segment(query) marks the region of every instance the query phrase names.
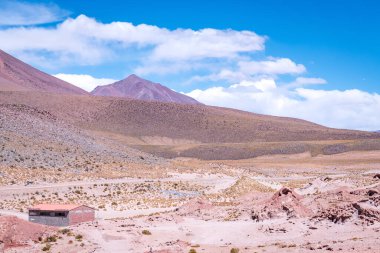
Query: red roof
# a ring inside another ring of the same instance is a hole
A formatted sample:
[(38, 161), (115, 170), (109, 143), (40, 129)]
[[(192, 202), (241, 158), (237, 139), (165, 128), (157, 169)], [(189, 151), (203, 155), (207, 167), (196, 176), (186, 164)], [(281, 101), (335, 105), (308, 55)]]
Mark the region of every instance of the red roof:
[[(38, 204), (28, 209), (33, 210), (38, 210), (55, 211), (69, 211), (85, 205), (69, 204)], [(94, 208), (88, 207), (89, 208), (93, 209)]]

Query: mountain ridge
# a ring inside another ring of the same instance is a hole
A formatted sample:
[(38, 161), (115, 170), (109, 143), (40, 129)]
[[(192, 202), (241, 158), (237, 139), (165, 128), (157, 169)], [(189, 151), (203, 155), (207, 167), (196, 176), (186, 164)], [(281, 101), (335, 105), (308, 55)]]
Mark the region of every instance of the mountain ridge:
[(199, 102), (192, 98), (180, 93), (174, 91), (163, 85), (159, 83), (155, 83), (137, 76), (138, 75), (132, 74), (124, 79), (110, 84), (96, 87), (91, 93), (93, 95), (100, 96), (122, 97), (150, 101), (171, 102), (183, 104), (200, 104)]
[(55, 93), (79, 95), (85, 95), (89, 94), (89, 93), (76, 86), (43, 72), (20, 60), (5, 52), (0, 49), (0, 90), (7, 91), (35, 91)]

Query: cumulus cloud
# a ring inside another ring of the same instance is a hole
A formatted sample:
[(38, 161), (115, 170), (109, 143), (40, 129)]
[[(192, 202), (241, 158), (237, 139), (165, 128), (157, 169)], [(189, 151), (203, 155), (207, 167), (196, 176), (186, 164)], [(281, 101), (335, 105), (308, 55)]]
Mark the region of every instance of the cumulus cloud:
[(207, 58), (230, 58), (237, 57), (239, 53), (248, 52), (260, 51), (264, 49), (265, 38), (257, 35), (253, 32), (249, 31), (219, 30), (213, 29), (203, 29), (196, 31), (189, 29), (184, 30), (178, 29), (173, 31), (164, 43), (160, 43), (154, 51), (152, 55), (152, 60), (175, 60)]
[[(286, 89), (277, 85), (274, 79), (263, 79), (255, 82), (249, 81), (245, 81), (226, 87), (212, 87), (204, 90), (196, 89), (186, 94), (206, 104), (234, 108), (259, 113), (280, 116), (286, 116), (300, 118), (321, 124), (327, 126), (338, 128), (345, 128), (367, 130), (375, 130), (379, 128), (380, 124), (380, 119), (377, 114), (380, 110), (380, 95), (375, 93), (370, 93), (354, 89), (341, 91), (337, 90), (320, 90), (304, 88)], [(308, 79), (309, 82), (316, 81), (322, 82), (322, 80), (315, 79)]]
[(107, 78), (96, 78), (90, 75), (72, 74), (68, 74), (58, 73), (60, 74), (52, 75), (60, 79), (75, 85), (89, 92), (93, 90), (98, 86), (100, 86), (110, 84), (115, 82), (118, 80)]
[(212, 73), (207, 75), (200, 76), (202, 75), (196, 75), (191, 78), (188, 82), (190, 83), (197, 82), (201, 82), (210, 81), (217, 82), (215, 81), (225, 80), (231, 82), (235, 82), (243, 80), (247, 80), (250, 79), (250, 75), (241, 72), (223, 68), (221, 70), (216, 73)]
[(172, 30), (144, 24), (137, 25), (127, 22), (102, 23), (81, 14), (76, 18), (70, 18), (54, 27), (14, 27), (0, 30), (0, 47), (7, 51), (18, 53), (22, 52), (35, 53), (48, 53), (51, 58), (57, 58), (61, 63), (70, 61), (83, 64), (97, 64), (111, 58), (121, 48), (135, 47), (136, 51), (145, 51), (144, 61), (156, 62), (165, 61), (183, 61), (213, 58), (233, 58), (242, 53), (258, 51), (264, 49), (265, 38), (250, 31), (243, 31), (208, 29), (195, 30), (187, 29), (178, 29)]
[(322, 78), (304, 77), (297, 77), (295, 80), (287, 85), (285, 86), (288, 88), (294, 88), (313, 85), (318, 85), (327, 84), (327, 82), (326, 80)]
[(161, 61), (163, 62), (152, 62), (146, 63), (146, 62), (139, 66), (132, 71), (138, 75), (156, 74), (159, 75), (166, 75), (186, 72), (193, 71), (195, 71), (202, 68), (208, 68), (207, 64), (200, 62), (183, 61), (173, 62)]
[(325, 84), (328, 82), (324, 79), (320, 78), (312, 78), (302, 77), (298, 77), (297, 79), (296, 77), (295, 83), (299, 84), (300, 85), (312, 85), (321, 84)]
[[(261, 79), (264, 77), (270, 77), (275, 78), (280, 75), (298, 75), (306, 72), (306, 68), (303, 64), (298, 64), (287, 58), (278, 58), (268, 57), (267, 59), (259, 61), (249, 60), (251, 61), (241, 61), (229, 62), (229, 69), (223, 66), (217, 72), (201, 76), (197, 75), (193, 76), (189, 82), (216, 81), (220, 81), (222, 80), (230, 82), (238, 82), (246, 80), (256, 80)], [(291, 85), (300, 86), (310, 84), (318, 84), (325, 83), (325, 80), (318, 78), (314, 78), (298, 77)]]
[(304, 65), (295, 63), (291, 60), (287, 58), (276, 59), (263, 61), (243, 61), (238, 63), (240, 71), (244, 73), (248, 73), (252, 75), (255, 74), (267, 74), (271, 75), (288, 74), (299, 74), (303, 73), (307, 70)]
[(62, 10), (57, 6), (53, 4), (44, 4), (30, 3), (19, 1), (4, 0), (0, 2), (0, 25), (6, 26), (19, 25), (29, 25), (42, 24), (60, 21), (68, 15), (68, 11)]

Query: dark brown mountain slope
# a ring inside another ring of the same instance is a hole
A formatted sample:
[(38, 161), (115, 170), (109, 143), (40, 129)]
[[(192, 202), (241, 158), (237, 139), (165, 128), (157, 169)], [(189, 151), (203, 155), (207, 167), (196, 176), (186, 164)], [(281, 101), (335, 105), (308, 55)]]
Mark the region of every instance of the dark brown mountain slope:
[(96, 87), (91, 93), (97, 96), (104, 96), (121, 97), (137, 99), (150, 101), (173, 102), (183, 104), (200, 104), (195, 99), (174, 91), (160, 84), (149, 81), (141, 78), (133, 74), (122, 80), (109, 85), (101, 86)]
[(87, 92), (71, 84), (49, 75), (43, 72), (36, 69), (31, 66), (0, 50), (0, 90), (6, 91), (13, 90), (38, 91), (56, 93), (81, 95), (88, 94)]

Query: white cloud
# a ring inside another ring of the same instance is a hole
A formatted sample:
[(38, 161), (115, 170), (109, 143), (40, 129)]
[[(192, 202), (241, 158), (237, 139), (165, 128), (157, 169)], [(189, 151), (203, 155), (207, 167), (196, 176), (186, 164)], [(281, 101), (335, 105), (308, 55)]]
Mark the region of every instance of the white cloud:
[(295, 80), (287, 85), (286, 84), (286, 88), (294, 88), (307, 86), (312, 85), (319, 85), (326, 84), (327, 82), (326, 80), (322, 78), (304, 77), (297, 77)]
[(230, 82), (234, 82), (242, 80), (246, 80), (250, 79), (250, 76), (244, 73), (237, 71), (233, 71), (229, 69), (222, 68), (219, 72), (215, 73), (210, 73), (212, 74), (202, 76), (198, 75), (194, 76), (188, 81), (189, 83), (194, 82), (211, 81), (216, 82), (214, 81), (226, 80)]
[(57, 29), (39, 28), (27, 28), (21, 27), (4, 30), (0, 30), (0, 48), (13, 54), (22, 55), (27, 58), (46, 58), (50, 64), (65, 64), (69, 63), (77, 65), (90, 65), (99, 63), (107, 59), (111, 52), (109, 49), (98, 42), (89, 42), (88, 39), (68, 32), (62, 29), (60, 24)]
[(42, 24), (60, 21), (68, 15), (67, 11), (61, 9), (53, 4), (44, 4), (30, 3), (19, 1), (2, 0), (0, 4), (0, 25), (10, 26), (11, 25), (29, 25)]
[(165, 43), (160, 43), (154, 51), (152, 55), (152, 60), (175, 60), (207, 58), (230, 58), (237, 57), (239, 53), (246, 52), (251, 52), (264, 50), (264, 46), (265, 38), (257, 35), (253, 32), (249, 31), (219, 30), (207, 28), (196, 31), (189, 29), (184, 30), (180, 29), (174, 30), (166, 39)]
[(59, 73), (60, 74), (52, 75), (60, 79), (75, 85), (89, 92), (91, 92), (95, 87), (110, 84), (115, 82), (118, 80), (106, 78), (96, 78), (90, 75), (67, 74)]
[(271, 75), (288, 74), (299, 74), (303, 73), (307, 70), (304, 65), (295, 63), (291, 60), (286, 58), (277, 59), (262, 61), (243, 61), (238, 63), (241, 72), (252, 75), (255, 74), (267, 74)]
[(302, 77), (298, 77), (295, 82), (296, 84), (301, 85), (314, 85), (321, 84), (325, 84), (328, 82), (324, 79), (320, 78), (312, 78)]
[(282, 87), (278, 87), (273, 79), (264, 79), (255, 82), (245, 81), (226, 88), (222, 87), (213, 87), (203, 90), (198, 89), (186, 94), (196, 99), (205, 104), (228, 107), (259, 113), (280, 116), (286, 116), (300, 118), (324, 125), (337, 128), (345, 128), (365, 130), (374, 130), (379, 129), (380, 123), (380, 117), (377, 116), (380, 109), (380, 95), (375, 93), (373, 94), (358, 90), (319, 90), (302, 88), (290, 89), (285, 89)]
[(187, 29), (177, 29), (173, 30), (145, 24), (137, 25), (126, 22), (114, 22), (105, 24), (83, 15), (81, 15), (74, 19), (70, 18), (52, 28), (30, 27), (16, 27), (0, 30), (0, 48), (13, 53), (27, 53), (48, 54), (50, 58), (55, 58), (61, 63), (72, 62), (76, 64), (98, 64), (118, 54), (121, 48), (135, 47), (137, 51), (145, 52), (145, 57), (139, 57), (141, 62), (182, 61), (197, 60), (211, 58), (233, 58), (242, 53), (252, 52), (264, 49), (265, 38), (250, 31), (243, 31), (208, 29), (195, 30)]
[(262, 92), (274, 90), (278, 87), (277, 86), (274, 80), (270, 79), (262, 79), (262, 80), (254, 82), (250, 81), (243, 81), (237, 84), (234, 84), (229, 87), (234, 89), (249, 88), (255, 88), (255, 90), (260, 91), (264, 91)]
[[(296, 75), (306, 72), (306, 67), (301, 64), (297, 64), (291, 60), (287, 58), (280, 58), (276, 59), (270, 56), (267, 60), (261, 61), (248, 60), (242, 61), (230, 62), (230, 68), (221, 67), (219, 71), (215, 73), (210, 74), (201, 76), (197, 75), (193, 77), (189, 82), (214, 81), (218, 81), (225, 80), (231, 82), (238, 82), (246, 80), (256, 80), (268, 77), (276, 78), (279, 75), (289, 74)], [(325, 80), (318, 78), (312, 78), (298, 77), (294, 83), (291, 84), (294, 86), (300, 86), (308, 84), (321, 84), (326, 82)]]
[(195, 70), (202, 68), (207, 68), (207, 64), (200, 62), (183, 61), (175, 62), (170, 62), (165, 61), (161, 62), (146, 62), (139, 66), (135, 68), (132, 72), (137, 74), (138, 75), (156, 74), (160, 75), (164, 75), (180, 73), (187, 72)]

